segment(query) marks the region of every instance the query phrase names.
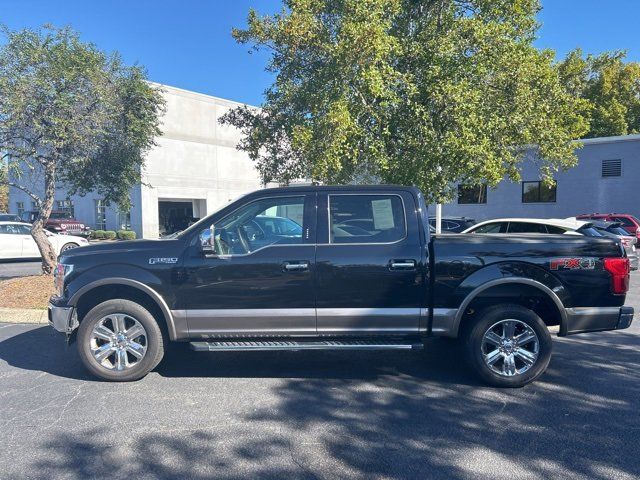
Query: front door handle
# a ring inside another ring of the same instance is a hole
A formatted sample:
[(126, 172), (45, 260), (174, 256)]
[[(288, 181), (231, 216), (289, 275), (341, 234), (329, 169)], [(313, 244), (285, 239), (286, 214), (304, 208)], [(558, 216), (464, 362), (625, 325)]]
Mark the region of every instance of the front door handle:
[(309, 263), (305, 261), (299, 261), (297, 262), (286, 262), (284, 263), (284, 267), (285, 271), (304, 271), (309, 269)]
[(388, 267), (392, 270), (412, 270), (416, 268), (416, 261), (411, 259), (407, 260), (391, 260)]

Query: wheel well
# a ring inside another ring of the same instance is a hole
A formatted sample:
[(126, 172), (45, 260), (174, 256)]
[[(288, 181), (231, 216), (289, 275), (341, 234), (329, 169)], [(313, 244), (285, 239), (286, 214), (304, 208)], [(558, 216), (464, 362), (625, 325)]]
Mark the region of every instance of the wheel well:
[(520, 305), (533, 311), (542, 319), (547, 326), (561, 325), (562, 319), (561, 313), (557, 305), (547, 293), (531, 285), (516, 283), (507, 284), (496, 285), (479, 293), (470, 303), (465, 309), (459, 328), (459, 333), (463, 334), (466, 328), (473, 324), (473, 320), (478, 313), (484, 309), (490, 306), (507, 303)]
[(167, 324), (168, 319), (166, 319), (164, 314), (157, 302), (148, 294), (137, 288), (126, 285), (112, 284), (98, 286), (84, 293), (76, 303), (76, 309), (78, 320), (81, 323), (86, 314), (95, 306), (105, 301), (115, 299), (124, 299), (133, 301), (141, 305), (149, 311), (156, 320), (165, 338), (169, 339)]

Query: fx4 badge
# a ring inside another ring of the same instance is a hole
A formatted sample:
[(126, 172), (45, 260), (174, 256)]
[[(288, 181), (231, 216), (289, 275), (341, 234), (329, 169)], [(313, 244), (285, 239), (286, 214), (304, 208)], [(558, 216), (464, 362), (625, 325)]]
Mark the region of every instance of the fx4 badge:
[(572, 270), (580, 269), (587, 270), (593, 270), (595, 267), (595, 258), (583, 257), (585, 258), (559, 258), (551, 259), (550, 264), (550, 269), (553, 270), (567, 269)]
[(162, 257), (158, 258), (149, 258), (149, 263), (150, 265), (157, 264), (173, 264), (177, 263), (178, 259), (179, 258), (171, 257)]

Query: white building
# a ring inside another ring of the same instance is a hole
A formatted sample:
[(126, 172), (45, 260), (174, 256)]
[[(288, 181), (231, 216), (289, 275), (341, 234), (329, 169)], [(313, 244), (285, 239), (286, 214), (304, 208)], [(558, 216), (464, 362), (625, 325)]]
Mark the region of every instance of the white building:
[[(156, 139), (157, 146), (148, 153), (145, 167), (142, 173), (142, 184), (133, 188), (131, 194), (132, 207), (130, 212), (119, 213), (116, 206), (106, 207), (96, 193), (68, 198), (65, 189), (58, 189), (53, 210), (68, 210), (79, 220), (95, 229), (118, 230), (126, 227), (135, 231), (139, 237), (156, 238), (163, 232), (184, 228), (189, 220), (206, 216), (240, 195), (262, 187), (259, 176), (247, 154), (235, 148), (241, 137), (240, 132), (233, 127), (219, 124), (219, 118), (230, 109), (236, 107), (239, 103), (163, 85), (166, 102), (166, 112), (162, 120), (162, 136)], [(11, 188), (9, 194), (9, 211), (20, 215), (25, 211), (34, 210), (35, 206), (29, 197), (19, 190)], [(43, 189), (42, 185), (34, 185), (39, 190)]]

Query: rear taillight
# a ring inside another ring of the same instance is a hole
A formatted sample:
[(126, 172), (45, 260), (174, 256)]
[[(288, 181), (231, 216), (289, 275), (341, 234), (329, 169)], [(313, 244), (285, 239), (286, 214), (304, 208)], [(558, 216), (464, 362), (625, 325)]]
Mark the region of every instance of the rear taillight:
[(629, 285), (629, 275), (630, 267), (628, 258), (624, 257), (619, 257), (615, 258), (604, 258), (604, 268), (611, 274), (612, 282), (612, 292), (615, 294), (624, 294), (628, 291)]

